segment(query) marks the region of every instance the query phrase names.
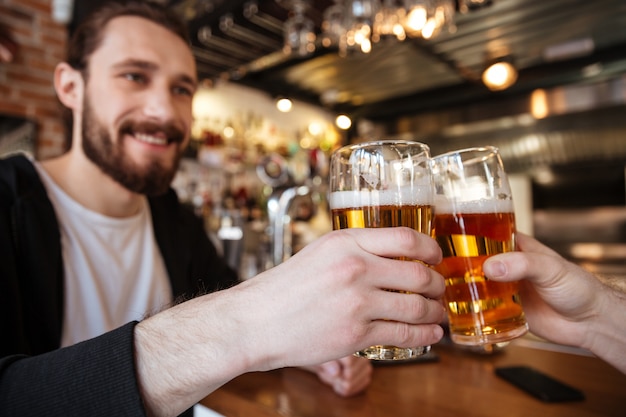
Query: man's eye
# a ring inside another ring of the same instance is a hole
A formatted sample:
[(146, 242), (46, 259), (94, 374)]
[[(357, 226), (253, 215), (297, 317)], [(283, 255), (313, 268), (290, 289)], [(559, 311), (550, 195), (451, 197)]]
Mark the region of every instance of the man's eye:
[(193, 96), (194, 93), (193, 92), (190, 88), (184, 87), (174, 87), (173, 91), (177, 94), (180, 95)]
[(142, 74), (136, 73), (126, 73), (123, 77), (130, 81), (136, 82), (145, 83), (146, 79)]

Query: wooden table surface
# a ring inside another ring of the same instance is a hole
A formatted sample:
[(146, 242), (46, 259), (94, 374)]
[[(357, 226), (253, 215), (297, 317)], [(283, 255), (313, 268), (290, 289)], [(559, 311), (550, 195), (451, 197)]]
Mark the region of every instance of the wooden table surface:
[[(438, 356), (438, 361), (383, 365), (375, 366), (372, 384), (365, 393), (349, 398), (339, 397), (327, 386), (318, 381), (316, 375), (297, 369), (284, 369), (268, 372), (242, 375), (205, 398), (202, 404), (228, 417), (353, 417), (422, 416), (451, 417), (524, 417), (565, 416), (569, 417), (610, 416), (626, 417), (626, 376), (595, 357), (536, 348), (531, 343), (513, 342), (499, 353), (484, 355), (466, 351), (447, 345), (434, 345), (433, 350)], [(543, 403), (494, 375), (494, 367), (507, 365), (529, 365), (583, 391), (586, 398), (580, 402), (558, 403)]]

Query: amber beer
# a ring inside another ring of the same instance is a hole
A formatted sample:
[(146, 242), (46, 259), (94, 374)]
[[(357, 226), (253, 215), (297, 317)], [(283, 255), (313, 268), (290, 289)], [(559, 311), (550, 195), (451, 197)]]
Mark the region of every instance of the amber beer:
[[(372, 199), (372, 192), (364, 191), (341, 191), (330, 193), (331, 216), (334, 230), (349, 228), (374, 228), (406, 226), (425, 234), (431, 234), (434, 211), (431, 204), (419, 204), (418, 201), (429, 201), (430, 197), (426, 195), (421, 199), (419, 189), (412, 192), (406, 191), (403, 205), (395, 205), (391, 203), (398, 200), (397, 195), (391, 192), (374, 192), (376, 197)], [(357, 356), (365, 357), (371, 359), (408, 359), (428, 352), (431, 347), (425, 346), (410, 348), (399, 348), (395, 346), (383, 345), (374, 345), (356, 353)], [(377, 201), (381, 205), (371, 205), (373, 200)], [(397, 259), (410, 261), (411, 259), (402, 257)]]
[[(329, 204), (334, 229), (359, 228), (408, 227), (429, 235), (432, 231), (433, 213), (433, 181), (429, 147), (423, 143), (401, 140), (382, 140), (356, 144), (347, 145), (335, 151), (331, 157), (329, 175)], [(429, 352), (431, 346), (401, 347), (380, 344), (367, 347), (355, 353), (354, 355), (374, 360), (404, 360), (413, 358)], [(397, 258), (404, 261), (414, 261), (408, 258)]]
[(481, 208), (479, 204), (458, 207), (454, 212), (438, 205), (434, 225), (436, 238), (443, 252), (443, 261), (435, 268), (445, 277), (446, 287), (444, 298), (447, 308), (451, 338), (457, 343), (468, 345), (492, 344), (512, 339), (526, 333), (527, 327), (518, 292), (518, 282), (503, 283), (491, 281), (485, 278), (482, 267), (485, 259), (496, 254), (515, 250), (515, 219), (511, 199), (497, 202), (491, 201), (488, 207)]
[(443, 261), (436, 268), (446, 280), (444, 299), (447, 308), (450, 337), (455, 343), (475, 346), (490, 345), (511, 340), (526, 333), (528, 328), (520, 300), (517, 283), (498, 283), (486, 279), (483, 272), (483, 263), (489, 256), (515, 250), (515, 219), (512, 193), (498, 148), (489, 146), (457, 150), (432, 157), (435, 210), (434, 233), (443, 253)]
[(349, 228), (370, 228), (393, 227), (403, 226), (412, 228), (422, 233), (430, 234), (432, 229), (433, 213), (433, 209), (432, 205), (421, 205), (417, 203), (399, 206), (395, 205), (365, 206), (359, 206), (355, 204), (350, 204), (347, 200), (345, 196), (341, 197), (337, 194), (348, 193), (352, 192), (336, 192), (331, 195), (331, 200), (336, 201), (342, 200), (343, 205), (335, 206), (331, 203), (332, 210), (331, 211), (333, 226), (334, 230)]

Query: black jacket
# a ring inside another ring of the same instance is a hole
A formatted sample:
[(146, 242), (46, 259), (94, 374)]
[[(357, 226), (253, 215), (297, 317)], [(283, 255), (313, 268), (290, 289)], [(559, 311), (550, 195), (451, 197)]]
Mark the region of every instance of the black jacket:
[[(68, 348), (59, 349), (63, 321), (64, 284), (59, 227), (54, 210), (35, 168), (27, 158), (20, 155), (0, 160), (0, 343), (0, 415), (62, 415), (101, 416), (144, 415), (136, 380), (133, 356), (133, 330), (135, 323), (130, 323), (114, 331)], [(149, 198), (155, 236), (166, 266), (175, 298), (190, 298), (196, 295), (229, 287), (237, 282), (236, 274), (217, 253), (204, 231), (201, 221), (180, 204), (174, 191), (170, 190), (166, 195)]]

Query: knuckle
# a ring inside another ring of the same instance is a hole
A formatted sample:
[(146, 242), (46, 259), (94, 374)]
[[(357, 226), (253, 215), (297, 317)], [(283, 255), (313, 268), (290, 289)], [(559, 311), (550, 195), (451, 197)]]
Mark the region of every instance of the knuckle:
[(416, 284), (418, 292), (426, 292), (430, 298), (440, 298), (445, 293), (445, 281), (442, 275), (430, 267), (420, 262), (414, 262), (413, 269), (414, 267), (414, 275), (416, 278)]
[(440, 247), (431, 237), (407, 227), (399, 227), (395, 228), (395, 240), (401, 245), (411, 249), (415, 254), (415, 258), (426, 261), (428, 263), (436, 264), (441, 261), (442, 255)]
[(362, 344), (363, 340), (367, 337), (369, 330), (367, 326), (352, 326), (344, 333), (346, 338), (346, 342), (350, 345), (356, 346)]
[(413, 229), (406, 227), (397, 227), (393, 229), (395, 234), (395, 239), (400, 245), (410, 247), (414, 247), (418, 245), (418, 240), (417, 233)]
[(431, 269), (429, 271), (430, 282), (434, 283), (435, 288), (433, 298), (440, 298), (444, 295), (445, 291), (445, 279), (441, 274)]
[(398, 345), (404, 347), (410, 346), (415, 337), (414, 333), (409, 325), (405, 323), (398, 323), (398, 326), (396, 326), (396, 337), (398, 341)]
[(343, 258), (340, 267), (341, 269), (340, 274), (344, 277), (350, 281), (352, 281), (361, 277), (367, 272), (367, 264), (366, 260), (361, 257), (357, 255), (348, 255)]
[(331, 246), (344, 245), (346, 244), (347, 233), (350, 229), (344, 229), (340, 230), (335, 230), (325, 234), (323, 238), (327, 244)]
[(418, 295), (419, 296), (413, 297), (415, 301), (414, 300), (412, 311), (413, 309), (413, 313), (416, 323), (420, 323), (427, 319), (429, 315), (429, 310), (427, 301), (423, 297)]

